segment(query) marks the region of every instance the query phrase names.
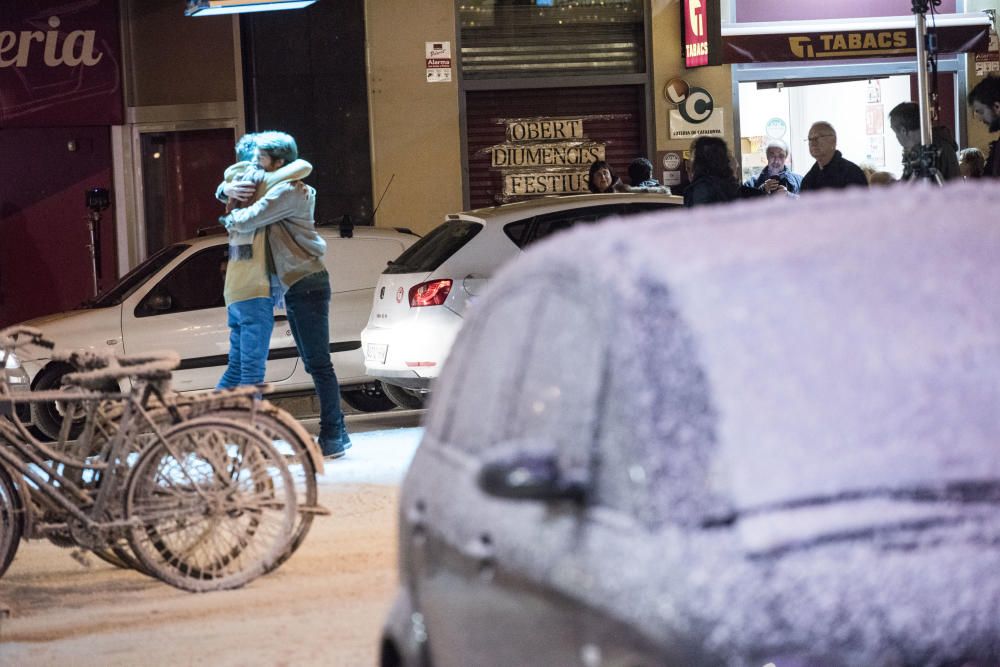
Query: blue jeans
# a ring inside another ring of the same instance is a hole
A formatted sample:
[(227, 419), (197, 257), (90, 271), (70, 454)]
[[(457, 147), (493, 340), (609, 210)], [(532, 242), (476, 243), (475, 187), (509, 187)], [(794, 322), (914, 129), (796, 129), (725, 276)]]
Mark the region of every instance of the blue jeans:
[(217, 386), (218, 390), (244, 385), (253, 385), (263, 382), (273, 324), (273, 306), (271, 297), (261, 297), (233, 303), (227, 307), (227, 318), (230, 329), (230, 348), (228, 356), (228, 366)]
[(337, 438), (344, 428), (343, 415), (340, 406), (339, 384), (330, 357), (329, 309), (331, 290), (327, 271), (321, 271), (304, 277), (289, 288), (284, 297), (289, 324), (305, 369), (313, 379), (320, 404), (320, 429), (319, 440), (325, 454), (329, 453), (325, 444)]

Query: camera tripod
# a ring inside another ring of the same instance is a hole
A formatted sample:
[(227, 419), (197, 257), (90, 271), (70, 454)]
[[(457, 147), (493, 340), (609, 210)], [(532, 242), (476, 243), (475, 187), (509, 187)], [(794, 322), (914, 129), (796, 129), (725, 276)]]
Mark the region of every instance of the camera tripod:
[(910, 181), (925, 180), (940, 186), (944, 184), (941, 174), (935, 166), (937, 164), (938, 150), (932, 143), (927, 69), (929, 63), (936, 62), (936, 36), (927, 33), (926, 14), (941, 4), (941, 0), (912, 0), (911, 9), (916, 21), (915, 33), (917, 56), (918, 104), (920, 111), (921, 144), (918, 148), (914, 157), (910, 159), (907, 168), (910, 172)]

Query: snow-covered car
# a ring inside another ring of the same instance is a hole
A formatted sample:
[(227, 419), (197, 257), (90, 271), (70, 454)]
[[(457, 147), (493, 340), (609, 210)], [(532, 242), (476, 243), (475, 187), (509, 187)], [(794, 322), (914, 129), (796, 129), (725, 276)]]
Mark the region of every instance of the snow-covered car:
[[(85, 308), (35, 319), (23, 324), (39, 329), (62, 349), (86, 349), (132, 355), (164, 349), (177, 350), (182, 362), (173, 374), (173, 387), (180, 391), (213, 389), (225, 369), (230, 342), (222, 288), (228, 247), (225, 234), (201, 237), (167, 246), (148, 258)], [(323, 260), (331, 277), (330, 350), (345, 401), (362, 411), (394, 408), (374, 379), (365, 375), (359, 335), (368, 316), (374, 286), (387, 262), (409, 247), (418, 237), (405, 231), (360, 227), (354, 228), (351, 237), (342, 236), (337, 227), (317, 227), (328, 246)], [(312, 381), (300, 361), (286, 317), (280, 313), (275, 317), (265, 378), (277, 395), (312, 391)], [(19, 359), (30, 378), (33, 391), (57, 388), (70, 367), (42, 356)], [(33, 403), (30, 421), (45, 435), (55, 438), (62, 420), (58, 403)]]
[(635, 666), (742, 665), (810, 666), (1000, 664), (1000, 380), (1000, 228), (986, 212), (1000, 210), (1000, 187), (959, 184), (942, 190), (862, 191), (695, 209), (678, 224), (660, 225), (670, 214), (569, 232), (556, 243), (541, 244), (502, 270), (457, 337), (425, 420), (425, 432), (403, 483), (399, 510), (400, 590), (382, 635), (382, 666), (571, 665)]
[(543, 198), (449, 215), (445, 221), (412, 246), (385, 269), (376, 287), (370, 317), (361, 337), (367, 373), (383, 381), (388, 396), (404, 407), (417, 407), (440, 371), (471, 304), (484, 294), (492, 276), (500, 266), (517, 256), (528, 246), (561, 230), (614, 216), (624, 216), (682, 205), (681, 196), (645, 194), (589, 194)]

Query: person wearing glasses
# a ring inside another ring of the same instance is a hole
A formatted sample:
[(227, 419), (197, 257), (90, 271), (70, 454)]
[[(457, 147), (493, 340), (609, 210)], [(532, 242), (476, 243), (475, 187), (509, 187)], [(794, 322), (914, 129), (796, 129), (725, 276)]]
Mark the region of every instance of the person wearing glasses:
[(837, 142), (836, 132), (830, 122), (818, 121), (811, 126), (808, 135), (808, 146), (810, 154), (816, 161), (812, 167), (803, 178), (800, 192), (806, 192), (832, 188), (839, 189), (854, 185), (868, 187), (868, 181), (862, 169), (856, 164), (844, 158), (836, 148)]

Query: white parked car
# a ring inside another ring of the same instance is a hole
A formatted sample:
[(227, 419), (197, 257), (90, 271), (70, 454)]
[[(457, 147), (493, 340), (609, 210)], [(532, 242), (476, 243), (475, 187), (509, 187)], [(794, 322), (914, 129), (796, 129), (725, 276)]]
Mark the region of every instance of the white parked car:
[[(42, 317), (23, 324), (40, 329), (61, 348), (132, 354), (171, 348), (179, 353), (182, 362), (173, 375), (173, 386), (181, 392), (214, 388), (228, 363), (229, 333), (222, 289), (228, 246), (225, 234), (193, 239), (168, 246), (147, 259), (84, 309)], [(324, 260), (331, 277), (330, 348), (345, 402), (361, 410), (387, 409), (394, 406), (382, 393), (379, 384), (365, 374), (359, 335), (369, 312), (373, 288), (383, 267), (420, 237), (404, 231), (357, 227), (350, 238), (342, 238), (337, 227), (318, 227), (328, 245)], [(265, 378), (279, 395), (312, 391), (312, 380), (301, 365), (286, 317), (280, 313), (275, 317)], [(20, 359), (34, 390), (57, 388), (69, 367), (43, 356)], [(42, 433), (55, 438), (61, 419), (56, 403), (33, 403), (31, 420)]]
[(490, 279), (500, 266), (517, 256), (532, 243), (580, 223), (591, 223), (608, 217), (628, 215), (683, 205), (679, 196), (644, 194), (584, 194), (539, 199), (448, 215), (446, 221), (417, 242), (386, 268), (378, 282), (368, 323), (361, 335), (367, 374), (382, 380), (386, 394), (403, 407), (417, 407), (439, 373), (471, 303), (484, 294)]

